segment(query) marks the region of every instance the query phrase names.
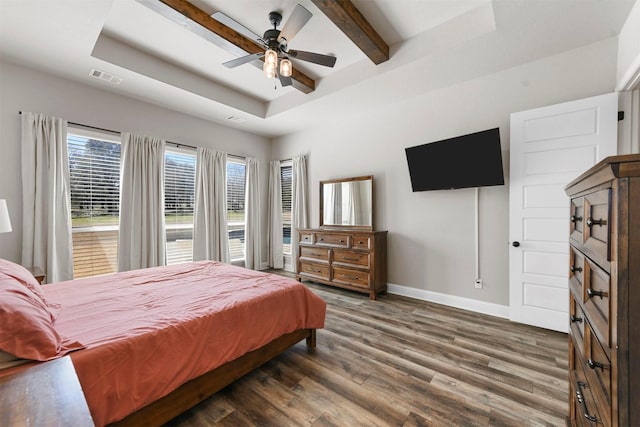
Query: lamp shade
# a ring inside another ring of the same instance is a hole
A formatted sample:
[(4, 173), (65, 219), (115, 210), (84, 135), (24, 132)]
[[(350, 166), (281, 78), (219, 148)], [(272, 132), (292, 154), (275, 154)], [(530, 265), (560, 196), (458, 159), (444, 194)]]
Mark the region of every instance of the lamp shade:
[(0, 233), (11, 232), (12, 230), (8, 209), (7, 204), (5, 199), (0, 199)]
[(276, 74), (276, 67), (277, 66), (272, 63), (264, 61), (266, 62), (263, 65), (263, 71), (266, 77), (269, 78), (274, 78)]
[(287, 59), (282, 59), (280, 63), (280, 75), (284, 77), (290, 77), (292, 74), (292, 62)]

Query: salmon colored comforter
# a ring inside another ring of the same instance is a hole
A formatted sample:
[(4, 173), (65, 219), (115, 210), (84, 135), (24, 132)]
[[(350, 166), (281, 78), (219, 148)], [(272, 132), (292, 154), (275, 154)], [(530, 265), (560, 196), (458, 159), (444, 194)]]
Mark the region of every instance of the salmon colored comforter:
[(139, 270), (51, 284), (44, 286), (48, 302), (60, 304), (62, 308), (55, 322), (55, 327), (61, 335), (85, 345), (85, 349), (70, 353), (96, 426), (116, 421), (169, 393), (185, 382), (257, 348), (286, 333), (302, 328), (323, 328), (326, 306), (324, 301), (295, 280), (211, 261), (203, 261), (172, 266)]

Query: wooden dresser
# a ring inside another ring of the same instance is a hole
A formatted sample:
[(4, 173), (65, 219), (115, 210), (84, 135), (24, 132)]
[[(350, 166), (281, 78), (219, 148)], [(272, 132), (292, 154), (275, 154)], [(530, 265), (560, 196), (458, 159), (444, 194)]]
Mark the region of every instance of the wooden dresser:
[(299, 242), (297, 268), (297, 277), (299, 281), (304, 279), (370, 294), (370, 299), (375, 300), (377, 295), (387, 290), (387, 261), (386, 257), (387, 231), (370, 231), (347, 229), (299, 229), (298, 234)]
[(640, 155), (607, 157), (566, 186), (566, 191), (571, 199), (570, 226), (570, 313), (569, 352), (570, 385), (569, 408), (569, 424), (580, 426), (640, 426)]

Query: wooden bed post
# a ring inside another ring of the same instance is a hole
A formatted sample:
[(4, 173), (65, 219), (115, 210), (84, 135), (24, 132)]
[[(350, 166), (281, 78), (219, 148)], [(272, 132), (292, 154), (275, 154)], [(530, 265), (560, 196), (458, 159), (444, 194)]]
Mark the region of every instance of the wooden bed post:
[(312, 350), (316, 348), (316, 329), (310, 329), (310, 334), (306, 339), (306, 343), (309, 350)]

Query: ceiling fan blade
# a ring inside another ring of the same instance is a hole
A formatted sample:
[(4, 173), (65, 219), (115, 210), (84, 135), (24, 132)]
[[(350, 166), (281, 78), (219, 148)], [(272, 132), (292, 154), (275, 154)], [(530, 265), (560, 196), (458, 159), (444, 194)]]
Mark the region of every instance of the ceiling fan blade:
[(279, 39), (285, 38), (289, 43), (293, 37), (303, 28), (313, 15), (305, 8), (299, 4), (297, 4), (295, 9), (286, 22), (283, 27), (280, 34)]
[(259, 52), (257, 53), (256, 53), (240, 57), (226, 62), (221, 65), (223, 65), (228, 68), (234, 68), (241, 65), (252, 61), (256, 59), (260, 58), (266, 54), (263, 52)]
[(231, 18), (222, 12), (218, 11), (211, 15), (212, 18), (224, 25), (232, 29), (260, 45), (263, 46), (264, 44), (261, 37), (246, 27)]
[(294, 50), (290, 50), (286, 53), (291, 57), (300, 60), (309, 62), (325, 66), (332, 67), (335, 65), (337, 58), (333, 56), (324, 55), (316, 53), (303, 51)]
[(278, 73), (278, 77), (281, 83), (282, 87), (291, 86), (292, 86), (293, 82), (291, 77), (285, 77), (279, 74)]

